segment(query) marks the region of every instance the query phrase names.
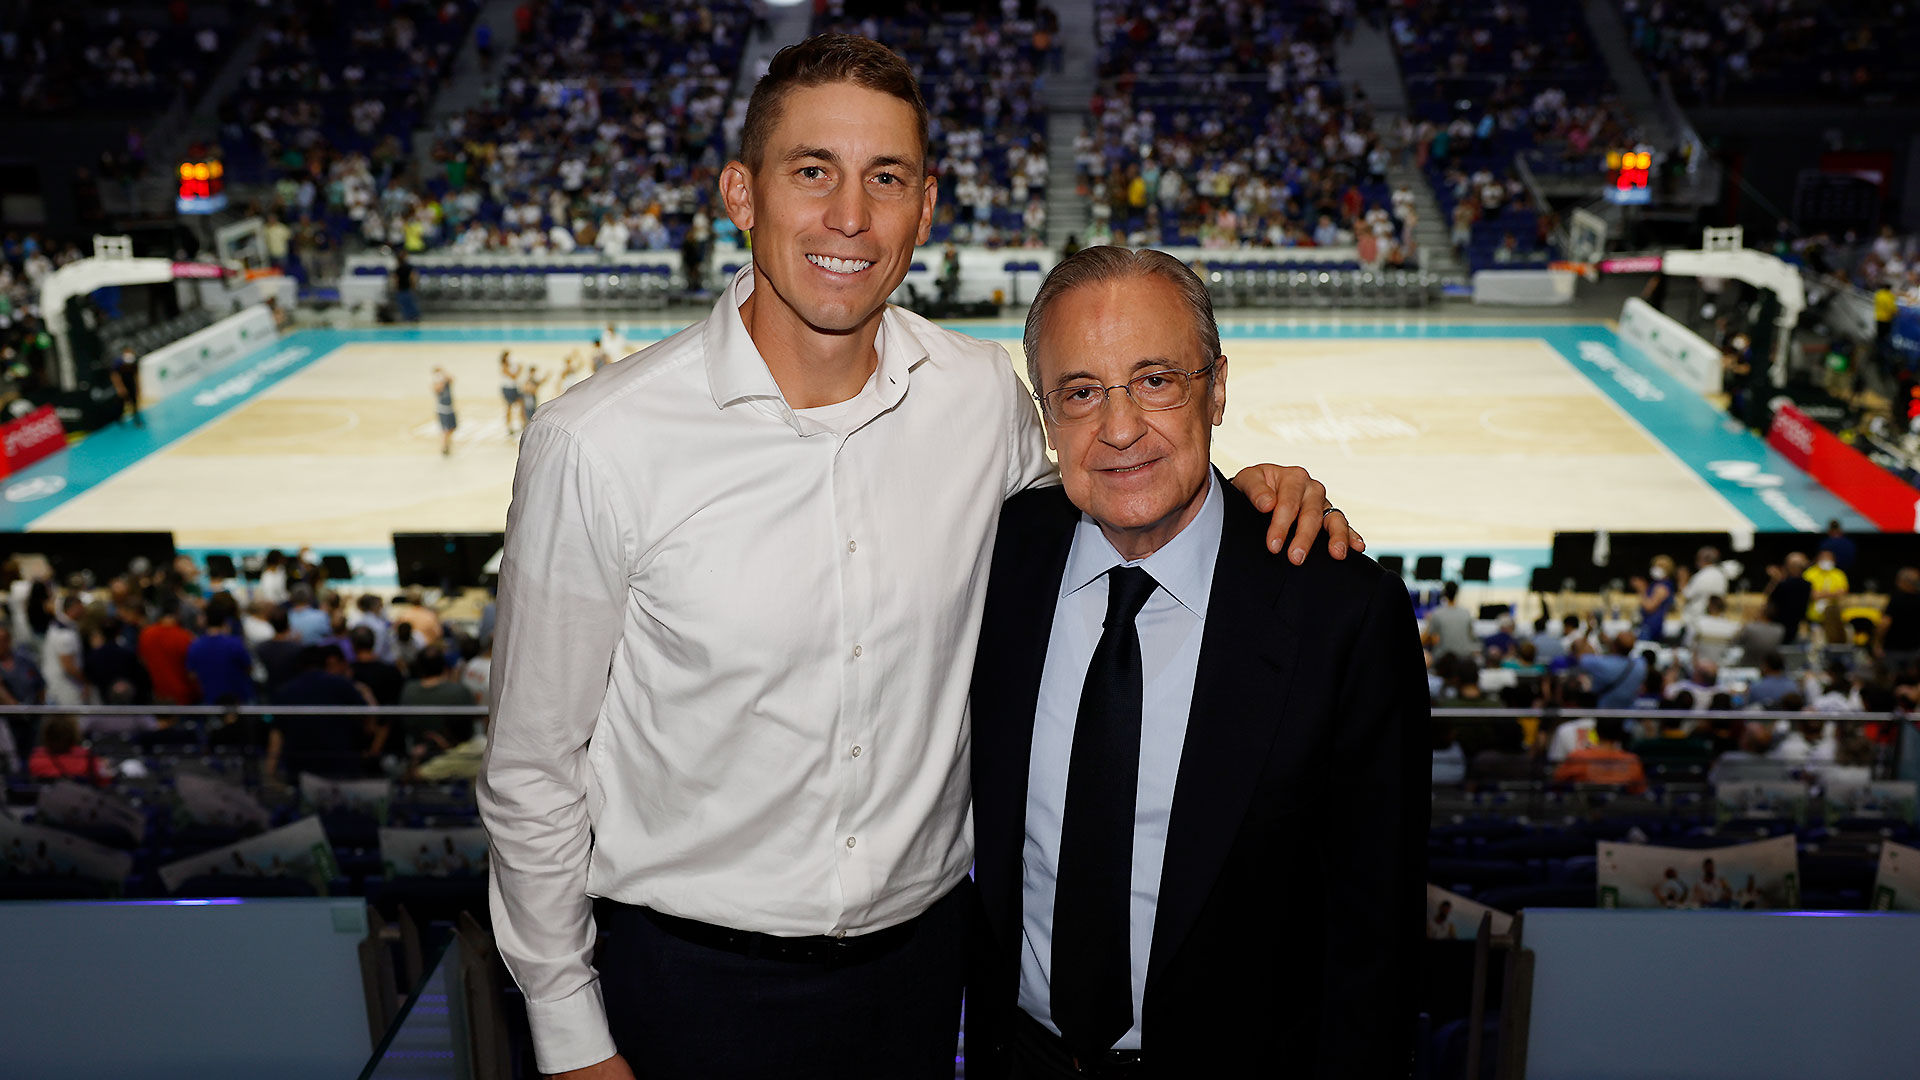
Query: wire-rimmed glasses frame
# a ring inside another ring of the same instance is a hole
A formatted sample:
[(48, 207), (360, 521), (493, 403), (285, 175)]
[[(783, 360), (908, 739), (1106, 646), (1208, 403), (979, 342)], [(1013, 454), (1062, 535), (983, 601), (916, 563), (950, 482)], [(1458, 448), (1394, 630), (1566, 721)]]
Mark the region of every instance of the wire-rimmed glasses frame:
[[(1064, 426), (1087, 422), (1099, 416), (1112, 390), (1125, 391), (1137, 408), (1147, 412), (1167, 411), (1183, 407), (1192, 400), (1194, 379), (1211, 373), (1218, 363), (1218, 358), (1197, 369), (1187, 370), (1173, 368), (1157, 369), (1143, 373), (1124, 383), (1107, 386), (1096, 384), (1075, 384), (1032, 395), (1039, 404), (1043, 415), (1054, 424)], [(1149, 382), (1156, 379), (1168, 380), (1165, 387), (1154, 387)], [(1093, 392), (1095, 396), (1076, 400), (1073, 395)]]

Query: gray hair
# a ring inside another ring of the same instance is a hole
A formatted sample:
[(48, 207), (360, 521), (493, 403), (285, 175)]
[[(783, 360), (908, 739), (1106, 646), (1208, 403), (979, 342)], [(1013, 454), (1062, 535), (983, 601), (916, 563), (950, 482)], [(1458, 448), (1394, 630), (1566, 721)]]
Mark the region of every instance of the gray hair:
[(1029, 380), (1036, 392), (1044, 392), (1039, 378), (1039, 342), (1048, 309), (1060, 296), (1078, 287), (1131, 278), (1159, 278), (1174, 286), (1190, 316), (1198, 346), (1210, 362), (1220, 356), (1220, 340), (1209, 293), (1199, 276), (1179, 259), (1162, 251), (1102, 245), (1084, 248), (1055, 266), (1036, 292), (1027, 317), (1022, 341)]

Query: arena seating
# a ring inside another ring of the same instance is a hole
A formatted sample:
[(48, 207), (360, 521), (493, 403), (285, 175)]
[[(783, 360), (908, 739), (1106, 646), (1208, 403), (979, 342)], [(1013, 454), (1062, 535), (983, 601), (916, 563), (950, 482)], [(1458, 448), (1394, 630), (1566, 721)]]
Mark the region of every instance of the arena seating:
[(1044, 106), (1036, 92), (1045, 58), (1034, 45), (1032, 21), (993, 23), (967, 14), (916, 12), (860, 19), (823, 17), (815, 21), (814, 31), (854, 32), (885, 41), (910, 62), (919, 76), (929, 111), (929, 153), (939, 178), (940, 196), (931, 241), (1014, 246), (1045, 244), (1044, 210), (1047, 182)]
[(1654, 78), (1666, 78), (1682, 104), (1737, 105), (1839, 103), (1911, 103), (1920, 99), (1920, 78), (1908, 60), (1920, 46), (1920, 26), (1897, 6), (1866, 0), (1838, 0), (1814, 5), (1724, 4), (1698, 0), (1670, 0), (1659, 4), (1627, 2), (1623, 6), (1634, 48)]

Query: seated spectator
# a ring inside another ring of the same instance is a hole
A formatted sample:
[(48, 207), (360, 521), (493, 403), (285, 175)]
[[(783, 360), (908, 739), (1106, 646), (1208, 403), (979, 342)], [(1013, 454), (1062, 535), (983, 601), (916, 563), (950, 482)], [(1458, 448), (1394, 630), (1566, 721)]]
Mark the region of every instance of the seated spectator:
[[(438, 648), (422, 651), (411, 668), (414, 677), (402, 689), (399, 704), (406, 706), (472, 706), (478, 703), (472, 692), (453, 677), (447, 666), (445, 654)], [(401, 721), (410, 755), (443, 752), (466, 739), (474, 718), (463, 716), (408, 715)]]
[(1622, 748), (1625, 738), (1625, 723), (1620, 718), (1602, 717), (1595, 721), (1593, 744), (1576, 749), (1556, 768), (1553, 777), (1554, 783), (1575, 784), (1589, 783), (1618, 786), (1633, 794), (1643, 793), (1646, 787), (1644, 770), (1640, 758)]
[(1776, 708), (1787, 695), (1799, 693), (1799, 684), (1786, 675), (1784, 661), (1778, 652), (1765, 654), (1760, 661), (1761, 677), (1748, 686), (1747, 699), (1750, 705), (1771, 709)]
[(1434, 786), (1459, 784), (1465, 779), (1467, 762), (1464, 750), (1455, 738), (1451, 726), (1435, 723), (1432, 727), (1432, 765), (1431, 782)]
[(299, 640), (306, 645), (320, 645), (332, 636), (332, 623), (326, 612), (315, 606), (313, 590), (304, 583), (290, 588), (290, 605), (287, 615), (288, 624)]
[[(1531, 641), (1534, 647), (1536, 662), (1542, 665), (1549, 665), (1564, 654), (1565, 646), (1562, 634), (1554, 631), (1551, 620), (1544, 614), (1535, 621)], [(1574, 617), (1572, 626), (1578, 628), (1578, 620)]]
[(1514, 654), (1503, 660), (1500, 665), (1504, 669), (1516, 671), (1522, 676), (1536, 676), (1545, 673), (1545, 667), (1537, 662), (1536, 643), (1532, 640), (1521, 640), (1514, 646)]
[(427, 782), (442, 782), (456, 780), (472, 780), (476, 778), (484, 761), (487, 740), (485, 726), (483, 722), (475, 724), (472, 735), (464, 742), (456, 743), (445, 751), (429, 758), (413, 768), (409, 774), (411, 779)]
[(29, 756), (28, 775), (37, 780), (75, 780), (103, 786), (110, 780), (106, 768), (93, 751), (81, 743), (81, 730), (78, 718), (70, 714), (56, 714), (46, 718), (42, 726), (38, 744)]
[(1534, 757), (1526, 747), (1524, 730), (1517, 720), (1497, 719), (1483, 726), (1482, 731), (1489, 744), (1474, 753), (1470, 760), (1468, 774), (1471, 779), (1479, 783), (1532, 780), (1535, 775)]
[(1664, 698), (1671, 707), (1679, 707), (1679, 698), (1685, 694), (1687, 711), (1704, 710), (1708, 701), (1720, 691), (1718, 664), (1710, 659), (1697, 657), (1686, 677), (1667, 685)]
[[(151, 714), (89, 714), (82, 722), (83, 736), (91, 741), (113, 739), (133, 741), (159, 729), (161, 723)], [(102, 696), (105, 704), (117, 706), (131, 706), (139, 704), (140, 692), (131, 682), (123, 679), (104, 689)]]
[(1607, 654), (1591, 653), (1583, 644), (1576, 653), (1579, 670), (1584, 674), (1601, 709), (1625, 709), (1633, 706), (1651, 669), (1646, 660), (1632, 654), (1637, 640), (1631, 632), (1622, 632), (1611, 639)]
[(1920, 659), (1920, 569), (1905, 567), (1897, 572), (1894, 591), (1889, 597), (1881, 619), (1879, 640), (1880, 654), (1885, 660), (1889, 668), (1896, 671)]
[(1838, 747), (1831, 724), (1818, 718), (1809, 718), (1793, 722), (1774, 745), (1768, 755), (1771, 759), (1794, 764), (1830, 763), (1835, 760)]
[(1688, 621), (1686, 644), (1695, 657), (1719, 665), (1745, 627), (1740, 621), (1727, 616), (1725, 596), (1713, 595), (1707, 598), (1701, 615)]

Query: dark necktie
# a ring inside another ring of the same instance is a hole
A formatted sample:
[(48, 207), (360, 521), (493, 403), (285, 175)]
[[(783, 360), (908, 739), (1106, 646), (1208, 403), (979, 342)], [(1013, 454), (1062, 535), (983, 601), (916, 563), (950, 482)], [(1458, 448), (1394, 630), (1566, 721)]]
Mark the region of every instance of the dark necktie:
[(1129, 914), (1138, 763), (1141, 740), (1143, 676), (1136, 617), (1158, 584), (1138, 567), (1115, 567), (1109, 571), (1109, 599), (1104, 629), (1088, 668), (1077, 716), (1064, 809), (1053, 922), (1050, 1011), (1064, 1039), (1076, 1053), (1093, 1054), (1110, 1048), (1133, 1024)]

